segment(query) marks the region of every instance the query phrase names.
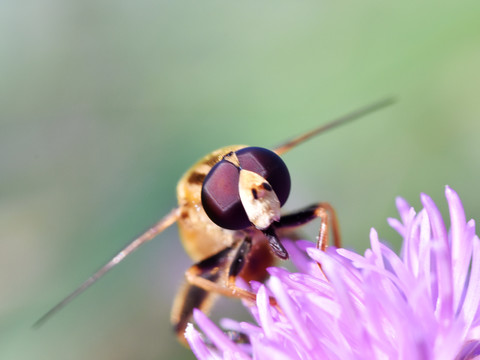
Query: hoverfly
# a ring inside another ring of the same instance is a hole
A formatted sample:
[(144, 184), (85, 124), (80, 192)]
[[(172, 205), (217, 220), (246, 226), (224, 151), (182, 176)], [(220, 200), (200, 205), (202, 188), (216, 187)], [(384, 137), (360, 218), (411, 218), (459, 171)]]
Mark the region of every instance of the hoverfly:
[(280, 156), (305, 141), (327, 130), (363, 116), (393, 103), (392, 99), (388, 98), (364, 107), (292, 139), (270, 150), (264, 148), (239, 145), (223, 147), (208, 154), (187, 171), (179, 181), (177, 187), (178, 205), (149, 229), (131, 242), (87, 280), (40, 318), (33, 326), (38, 327), (84, 291), (141, 245), (149, 241), (177, 221), (182, 245), (195, 264), (185, 272), (185, 281), (174, 301), (171, 316), (172, 325), (180, 341), (186, 343), (183, 333), (195, 307), (207, 313), (211, 309), (216, 295), (221, 295), (255, 301), (255, 294), (237, 286), (235, 281), (238, 276), (247, 281), (254, 280), (263, 281), (267, 276), (266, 270), (277, 258), (288, 259), (288, 253), (277, 236), (285, 229), (294, 228), (319, 217), (321, 223), (316, 246), (324, 251), (327, 247), (330, 229), (334, 246), (340, 247), (341, 243), (339, 227), (334, 209), (329, 203), (320, 202), (283, 216), (280, 210), (288, 198), (290, 187), (290, 176), (287, 168)]

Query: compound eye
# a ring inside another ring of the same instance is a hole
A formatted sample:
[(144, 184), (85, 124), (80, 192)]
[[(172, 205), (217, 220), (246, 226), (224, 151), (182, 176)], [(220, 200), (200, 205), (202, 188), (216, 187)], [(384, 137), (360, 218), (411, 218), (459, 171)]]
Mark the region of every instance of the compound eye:
[(258, 147), (248, 147), (236, 151), (236, 155), (239, 161), (241, 168), (257, 173), (268, 181), (272, 187), (280, 202), (281, 206), (285, 203), (289, 195), (291, 184), (289, 172), (287, 167), (281, 158), (277, 154), (270, 150)]
[(221, 160), (210, 170), (203, 183), (201, 194), (202, 205), (205, 211), (211, 220), (219, 226), (226, 229), (235, 230), (243, 229), (251, 225), (241, 201), (238, 188), (239, 180), (239, 169), (231, 163), (225, 160)]

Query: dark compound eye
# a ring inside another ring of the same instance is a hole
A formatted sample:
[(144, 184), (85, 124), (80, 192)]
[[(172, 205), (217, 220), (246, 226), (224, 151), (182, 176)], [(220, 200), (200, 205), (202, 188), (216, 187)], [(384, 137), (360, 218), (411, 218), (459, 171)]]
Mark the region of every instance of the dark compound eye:
[[(241, 201), (238, 188), (239, 184), (239, 175), (240, 169), (228, 161), (222, 159), (210, 170), (203, 183), (201, 197), (203, 208), (212, 221), (223, 228), (234, 230), (243, 229), (251, 225)], [(287, 167), (281, 158), (276, 154), (268, 149), (257, 147), (248, 147), (239, 150), (235, 153), (242, 169), (249, 170), (258, 174), (265, 178), (272, 187), (282, 206), (286, 201), (290, 191), (290, 176)]]
[(239, 169), (231, 163), (225, 160), (221, 160), (210, 170), (203, 183), (201, 195), (202, 204), (205, 211), (211, 220), (219, 226), (226, 229), (235, 230), (243, 229), (250, 226), (250, 222), (244, 209), (240, 199), (238, 187), (239, 181)]
[(256, 147), (247, 147), (237, 151), (236, 154), (242, 168), (248, 170), (252, 171), (260, 175), (269, 182), (277, 196), (282, 206), (288, 198), (290, 191), (291, 183), (288, 168), (280, 157), (272, 151), (264, 148)]

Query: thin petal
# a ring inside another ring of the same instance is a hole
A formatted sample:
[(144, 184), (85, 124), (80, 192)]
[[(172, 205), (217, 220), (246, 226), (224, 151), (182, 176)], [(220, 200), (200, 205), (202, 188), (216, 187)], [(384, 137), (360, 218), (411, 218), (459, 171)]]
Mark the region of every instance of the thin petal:
[[(462, 309), (463, 316), (465, 323), (467, 330), (471, 325), (475, 319), (475, 316), (478, 312), (480, 304), (480, 240), (476, 235), (473, 244), (473, 254), (470, 278), (465, 298)], [(476, 318), (477, 322), (480, 320)]]
[(441, 241), (448, 246), (447, 231), (443, 220), (440, 212), (431, 198), (422, 192), (421, 197), (421, 201), (427, 212), (430, 221), (432, 233), (433, 233), (433, 238)]
[(378, 238), (378, 234), (374, 228), (371, 228), (370, 233), (370, 242), (372, 251), (375, 256), (375, 264), (380, 268), (384, 268), (384, 264), (383, 259), (381, 252), (380, 242)]
[(457, 193), (446, 185), (445, 193), (448, 203), (451, 221), (451, 263), (453, 274), (454, 298), (455, 309), (456, 308), (460, 300), (464, 286), (464, 284), (458, 280), (464, 277), (465, 267), (461, 264), (466, 260), (462, 257), (465, 252), (466, 241), (465, 236), (466, 220), (465, 215), (461, 201)]
[(421, 193), (421, 200), (427, 212), (430, 222), (433, 238), (435, 240), (439, 242), (436, 253), (437, 287), (438, 293), (436, 313), (444, 320), (451, 318), (453, 311), (453, 280), (451, 272), (450, 256), (450, 250), (448, 242), (446, 229), (440, 212), (431, 198), (428, 195)]
[(274, 332), (273, 327), (274, 322), (270, 312), (270, 308), (269, 297), (266, 290), (265, 286), (261, 286), (257, 294), (257, 305), (260, 323), (259, 324), (263, 329), (267, 338), (272, 339), (274, 336)]
[(308, 349), (312, 349), (314, 340), (311, 336), (304, 318), (303, 314), (288, 295), (284, 286), (278, 277), (272, 277), (269, 282), (270, 288), (274, 294), (277, 301), (280, 306), (288, 319), (304, 344)]
[(242, 350), (234, 343), (204, 314), (198, 309), (194, 309), (193, 316), (198, 325), (211, 341), (216, 345), (218, 349), (224, 352), (231, 352), (235, 354), (240, 358), (248, 358), (247, 354), (242, 354)]
[(476, 340), (477, 341), (470, 341), (466, 343), (455, 359), (456, 360), (472, 360), (479, 359), (480, 357), (480, 341)]
[(403, 223), (399, 220), (395, 218), (387, 218), (387, 221), (390, 227), (392, 227), (398, 234), (404, 238), (405, 236), (405, 227)]
[(190, 346), (191, 349), (197, 358), (203, 360), (220, 359), (220, 357), (215, 354), (206, 346), (197, 330), (194, 328), (193, 324), (189, 323), (186, 328), (185, 333), (185, 337)]
[(403, 198), (401, 197), (397, 197), (396, 200), (396, 206), (397, 208), (403, 223), (404, 224), (406, 224), (408, 220), (408, 215), (411, 208), (411, 207), (407, 201)]

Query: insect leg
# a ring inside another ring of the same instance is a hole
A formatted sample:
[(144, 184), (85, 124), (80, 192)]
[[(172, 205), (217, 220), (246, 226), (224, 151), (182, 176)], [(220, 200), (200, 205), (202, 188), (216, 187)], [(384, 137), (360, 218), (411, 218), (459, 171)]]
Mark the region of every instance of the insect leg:
[(320, 218), (321, 222), (317, 244), (317, 248), (324, 250), (326, 249), (328, 245), (329, 229), (331, 228), (333, 239), (333, 243), (335, 247), (341, 247), (341, 239), (337, 216), (333, 207), (328, 202), (321, 202), (302, 209), (290, 214), (284, 215), (280, 218), (279, 222), (275, 224), (275, 228), (283, 228), (300, 226), (317, 218)]
[(171, 313), (171, 322), (175, 333), (179, 341), (188, 347), (184, 334), (187, 325), (190, 320), (193, 313), (193, 309), (197, 308), (206, 313), (209, 312), (219, 294), (209, 292), (201, 288), (191, 284), (185, 281), (176, 296)]
[(235, 285), (235, 278), (242, 270), (247, 260), (248, 255), (252, 246), (252, 242), (250, 238), (246, 238), (243, 240), (239, 241), (208, 258), (199, 262), (188, 269), (185, 274), (186, 278), (186, 282), (180, 290), (175, 299), (173, 309), (172, 307), (171, 321), (175, 331), (180, 341), (186, 343), (183, 335), (187, 324), (190, 320), (195, 307), (207, 313), (211, 308), (217, 295), (221, 295), (240, 298), (252, 301), (256, 301), (256, 294), (250, 292)]
[(253, 301), (256, 301), (256, 294), (235, 286), (235, 278), (241, 271), (245, 263), (252, 244), (250, 238), (246, 238), (233, 246), (229, 247), (210, 257), (190, 267), (186, 272), (186, 278), (189, 283), (210, 291), (226, 296), (233, 297), (237, 297)]

